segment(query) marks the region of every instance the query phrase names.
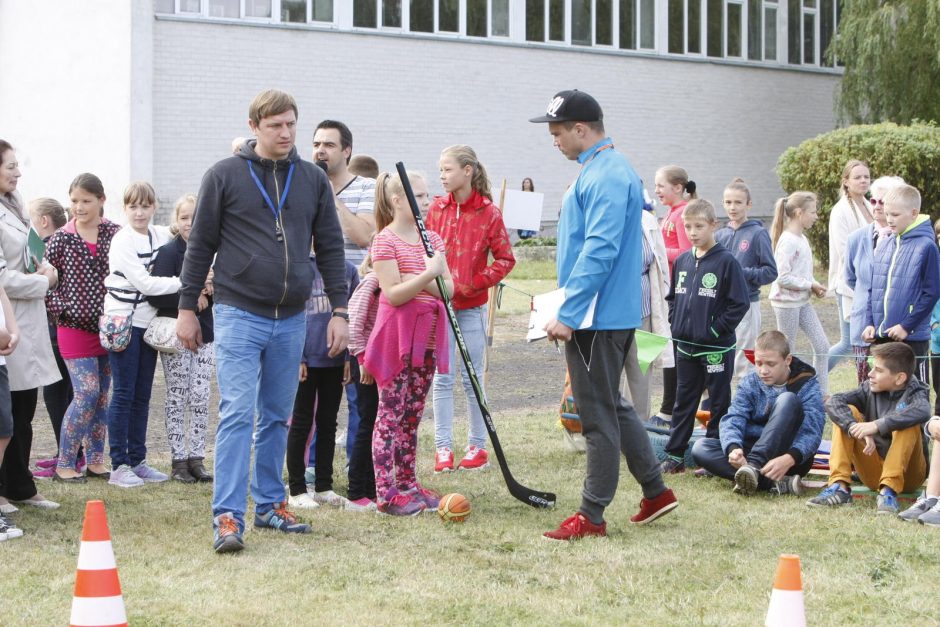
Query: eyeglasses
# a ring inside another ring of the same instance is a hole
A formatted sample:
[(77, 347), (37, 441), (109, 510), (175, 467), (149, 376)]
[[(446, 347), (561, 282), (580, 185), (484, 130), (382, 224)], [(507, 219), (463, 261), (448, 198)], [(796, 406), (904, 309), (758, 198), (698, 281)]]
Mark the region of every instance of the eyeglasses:
[(885, 203), (882, 199), (880, 199), (872, 197), (869, 202), (872, 207), (877, 206), (879, 205), (883, 207)]

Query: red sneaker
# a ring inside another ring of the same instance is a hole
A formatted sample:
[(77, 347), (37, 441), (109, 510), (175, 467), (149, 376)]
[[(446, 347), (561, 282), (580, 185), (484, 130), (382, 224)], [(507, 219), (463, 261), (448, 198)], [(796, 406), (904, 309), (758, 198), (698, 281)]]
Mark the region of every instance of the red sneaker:
[(641, 499), (639, 512), (630, 518), (631, 523), (640, 525), (649, 523), (670, 512), (678, 506), (678, 502), (672, 490), (668, 488), (653, 499)]
[(446, 447), (438, 448), (435, 455), (435, 466), (434, 473), (451, 472), (454, 470), (454, 455), (450, 448)]
[(470, 445), (465, 456), (458, 465), (458, 470), (469, 470), (486, 468), (489, 466), (488, 459), (488, 455), (487, 450)]
[(606, 522), (596, 525), (590, 522), (584, 515), (579, 512), (562, 522), (558, 529), (543, 533), (544, 537), (554, 540), (561, 540), (566, 541), (579, 539), (590, 536), (598, 536), (602, 537), (606, 536)]

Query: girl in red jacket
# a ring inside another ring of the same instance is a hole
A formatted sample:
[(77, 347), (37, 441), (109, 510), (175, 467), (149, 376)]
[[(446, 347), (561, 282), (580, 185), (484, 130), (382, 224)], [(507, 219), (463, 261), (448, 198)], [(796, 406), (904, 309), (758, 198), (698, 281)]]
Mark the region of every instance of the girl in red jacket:
[[(448, 264), (453, 275), (454, 289), (452, 304), (477, 377), (482, 382), (483, 362), (486, 344), (486, 329), (488, 289), (501, 281), (513, 268), (515, 261), (499, 208), (492, 201), (488, 177), (474, 150), (465, 144), (445, 148), (440, 157), (440, 178), (446, 196), (434, 198), (426, 222), (428, 229), (439, 233), (444, 240)], [(455, 337), (448, 327), (450, 375), (437, 371), (433, 384), (433, 405), (435, 424), (435, 473), (454, 471), (453, 436), (453, 370), (457, 365)], [(467, 399), (469, 418), (469, 445), (458, 469), (478, 469), (488, 466), (485, 425), (468, 375), (461, 364), (462, 380)], [(489, 253), (493, 255), (493, 263), (488, 263)]]

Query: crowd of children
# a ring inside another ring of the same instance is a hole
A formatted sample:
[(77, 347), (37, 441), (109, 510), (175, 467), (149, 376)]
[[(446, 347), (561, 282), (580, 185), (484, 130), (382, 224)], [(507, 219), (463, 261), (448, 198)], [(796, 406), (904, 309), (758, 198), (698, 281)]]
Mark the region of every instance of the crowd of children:
[[(807, 504), (822, 507), (852, 503), (852, 472), (877, 495), (877, 511), (940, 527), (940, 444), (928, 449), (929, 440), (940, 442), (940, 401), (931, 409), (929, 377), (940, 387), (940, 362), (928, 358), (940, 352), (940, 233), (920, 211), (920, 194), (897, 177), (878, 178), (870, 187), (868, 165), (851, 160), (842, 179), (842, 198), (831, 213), (829, 286), (815, 281), (813, 252), (805, 232), (817, 222), (817, 195), (799, 190), (777, 201), (770, 233), (749, 216), (752, 194), (743, 180), (735, 178), (722, 192), (727, 225), (721, 228), (715, 206), (699, 197), (685, 169), (667, 165), (656, 172), (654, 193), (669, 210), (662, 224), (644, 214), (642, 304), (643, 328), (674, 340), (660, 362), (664, 367), (663, 406), (651, 417), (649, 373), (639, 369), (635, 350), (627, 354), (626, 387), (645, 420), (671, 431), (661, 468), (666, 475), (684, 472), (696, 415), (704, 391), (712, 420), (690, 452), (702, 475), (732, 480), (734, 493), (801, 494), (828, 416), (833, 422), (830, 484)], [(375, 180), (375, 233), (361, 267), (347, 261), (346, 283), (350, 305), (349, 353), (330, 357), (325, 336), (332, 311), (311, 251), (315, 279), (306, 310), (306, 340), (286, 453), (290, 506), (301, 508), (329, 506), (407, 516), (436, 508), (439, 497), (417, 478), (417, 432), (428, 392), (433, 391), (435, 472), (487, 467), (486, 433), (471, 379), (459, 359), (440, 288), (447, 290), (477, 378), (482, 379), (489, 289), (504, 279), (516, 263), (498, 207), (493, 203), (486, 171), (470, 146), (446, 147), (439, 160), (444, 195), (429, 203), (427, 184), (417, 173), (408, 176), (422, 202), (434, 256), (427, 257), (401, 178), (384, 172)], [(188, 194), (175, 203), (171, 228), (150, 224), (157, 208), (156, 193), (148, 182), (131, 183), (124, 192), (125, 228), (104, 218), (105, 188), (96, 175), (78, 174), (69, 188), (69, 219), (59, 203), (46, 197), (29, 204), (32, 227), (45, 241), (44, 263), (56, 271), (44, 296), (52, 344), (64, 381), (43, 389), (59, 451), (53, 460), (40, 460), (34, 476), (74, 485), (97, 479), (126, 489), (171, 478), (186, 484), (214, 480), (204, 465), (214, 364), (211, 274), (198, 301), (203, 344), (196, 350), (151, 346), (147, 329), (177, 316), (182, 265), (198, 199)], [(173, 468), (169, 476), (147, 464), (147, 431), (152, 385), (159, 353), (166, 383), (165, 422)], [(20, 332), (8, 296), (0, 289), (0, 460), (13, 432), (5, 357), (15, 350)], [(343, 388), (353, 384), (359, 424), (351, 424), (347, 497), (333, 491), (334, 442)], [(470, 426), (464, 458), (455, 466), (453, 370), (462, 370)], [(812, 302), (832, 291), (838, 299), (840, 342), (831, 349)], [(827, 372), (852, 350), (860, 387), (850, 391), (831, 392)], [(0, 540), (23, 534), (5, 514), (15, 507), (0, 499)], [(766, 330), (760, 315), (761, 289), (767, 286), (777, 330)], [(927, 489), (911, 508), (901, 513), (897, 495), (917, 490), (927, 477)], [(792, 353), (798, 329), (809, 338), (813, 357), (804, 361)], [(114, 336), (102, 342), (106, 322)]]

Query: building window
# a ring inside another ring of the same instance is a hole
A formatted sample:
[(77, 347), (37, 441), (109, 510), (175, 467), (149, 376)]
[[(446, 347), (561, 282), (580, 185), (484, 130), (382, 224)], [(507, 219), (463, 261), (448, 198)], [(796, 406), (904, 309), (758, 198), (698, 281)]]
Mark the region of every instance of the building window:
[(565, 41), (565, 32), (566, 28), (565, 19), (565, 0), (549, 0), (549, 39), (553, 41)]
[(388, 27), (401, 28), (402, 24), (402, 13), (401, 0), (382, 0), (382, 27)]
[(237, 18), (241, 17), (240, 12), (240, 0), (208, 0), (209, 6), (209, 16), (219, 18)]
[(728, 2), (727, 7), (727, 31), (728, 35), (726, 45), (726, 53), (728, 57), (742, 57), (742, 4), (734, 2)]
[(439, 0), (438, 27), (439, 31), (459, 33), (459, 0)]
[(833, 64), (832, 60), (828, 58), (828, 50), (834, 36), (838, 19), (839, 3), (835, 0), (820, 0), (819, 16), (820, 30), (819, 41), (820, 39), (820, 65), (831, 67)]
[(613, 4), (612, 0), (596, 0), (595, 31), (595, 44), (608, 46), (613, 45)]
[(491, 0), (492, 9), (491, 16), (491, 35), (499, 37), (508, 37), (510, 33), (509, 26), (509, 0)]
[(481, 37), (487, 37), (488, 6), (487, 8), (488, 0), (466, 0), (466, 33), (468, 36)]
[(788, 63), (793, 64), (832, 66), (832, 62), (826, 59), (828, 49), (836, 33), (840, 11), (840, 2), (836, 0), (790, 0), (788, 10)]
[(684, 30), (685, 26), (684, 17), (684, 0), (669, 0), (668, 7), (668, 52), (678, 54), (685, 53), (684, 38)]
[(245, 0), (245, 17), (266, 18), (271, 18), (271, 0)]
[(419, 32), (434, 33), (434, 0), (410, 0), (410, 4), (409, 27), (411, 31)]
[(591, 46), (593, 44), (592, 37), (592, 0), (572, 0), (571, 5), (571, 43), (575, 45)]
[(776, 5), (766, 2), (764, 9), (764, 60), (777, 60), (777, 17), (778, 13)]
[(307, 0), (281, 0), (280, 5), (281, 17), (281, 21), (287, 23), (307, 23)]
[(545, 39), (545, 0), (526, 0), (526, 41), (532, 41), (543, 42)]
[(711, 57), (724, 57), (724, 35), (725, 31), (724, 22), (724, 0), (708, 0), (707, 5), (707, 55)]
[(354, 0), (353, 5), (353, 27), (376, 28), (378, 17), (376, 0)]
[(702, 54), (702, 0), (669, 0), (669, 32), (668, 49), (670, 53), (683, 54)]
[(175, 13), (175, 0), (155, 0), (154, 7), (155, 13), (165, 13), (170, 14)]
[(623, 49), (637, 49), (637, 23), (636, 0), (619, 0), (619, 47)]

